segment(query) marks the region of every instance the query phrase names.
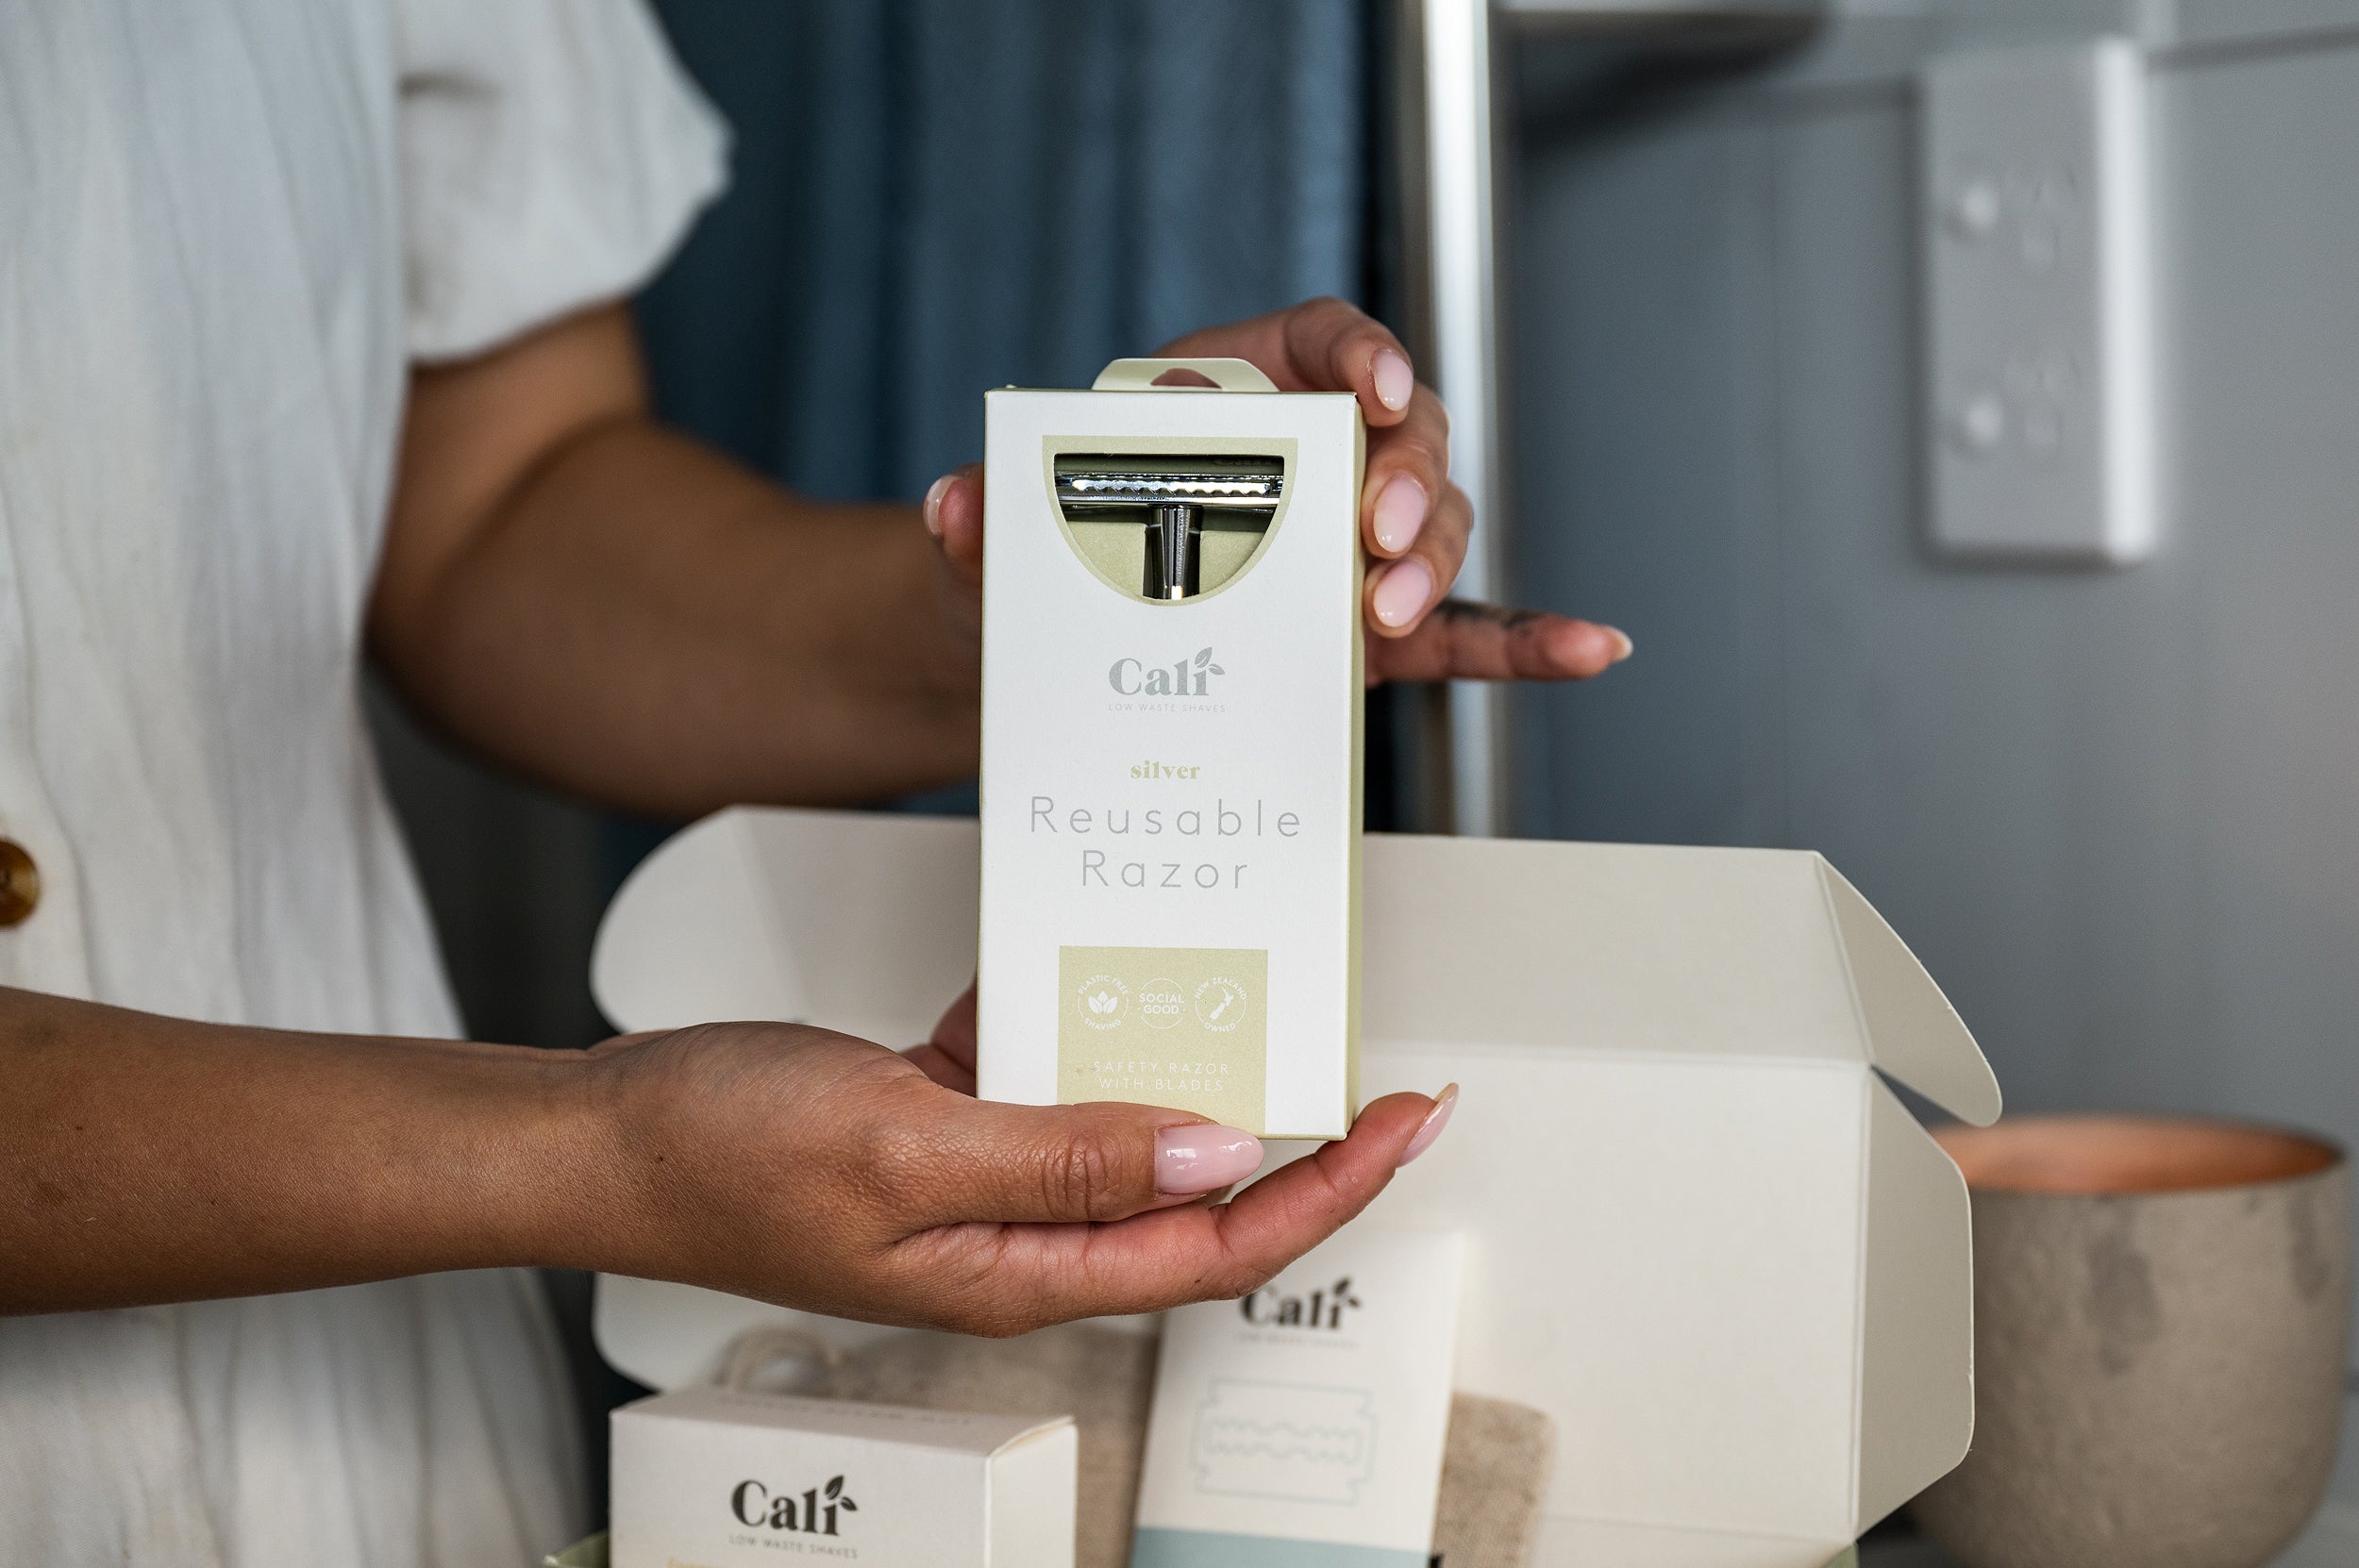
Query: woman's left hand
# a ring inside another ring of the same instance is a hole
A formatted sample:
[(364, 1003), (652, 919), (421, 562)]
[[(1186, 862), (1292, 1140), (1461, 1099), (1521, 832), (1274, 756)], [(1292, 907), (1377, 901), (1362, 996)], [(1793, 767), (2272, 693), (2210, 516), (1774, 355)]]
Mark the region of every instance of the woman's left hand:
[[(1369, 679), (1573, 679), (1594, 676), (1631, 654), (1631, 640), (1616, 628), (1536, 610), (1514, 609), (1446, 597), (1463, 562), (1473, 520), (1467, 496), (1448, 480), (1448, 416), (1434, 392), (1416, 381), (1407, 353), (1386, 328), (1346, 302), (1327, 297), (1242, 323), (1197, 331), (1157, 351), (1162, 358), (1231, 357), (1250, 360), (1284, 391), (1350, 392), (1358, 396), (1369, 433), (1360, 523), (1370, 561), (1364, 599)], [(936, 481), (925, 500), (924, 520), (940, 543), (951, 593), (970, 605), (980, 585), (983, 519), (981, 467), (970, 464)]]

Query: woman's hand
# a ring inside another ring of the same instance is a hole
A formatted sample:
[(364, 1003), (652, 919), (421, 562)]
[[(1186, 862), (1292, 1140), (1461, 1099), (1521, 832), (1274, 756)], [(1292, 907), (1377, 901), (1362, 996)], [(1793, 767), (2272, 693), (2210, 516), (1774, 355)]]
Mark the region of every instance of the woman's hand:
[(592, 1055), (612, 1147), (600, 1151), (597, 1180), (621, 1182), (607, 1207), (625, 1259), (603, 1264), (839, 1315), (1003, 1336), (1081, 1316), (1142, 1311), (1250, 1291), (1355, 1216), (1437, 1131), (1447, 1107), (1419, 1094), (1391, 1094), (1366, 1107), (1349, 1137), (1274, 1173), (1228, 1203), (1206, 1200), (1259, 1167), (1260, 1141), (1180, 1111), (1115, 1103), (1044, 1108), (980, 1102), (932, 1078), (908, 1057), (829, 1031), (784, 1024), (722, 1024), (613, 1041)]
[(66, 1311), (320, 1288), (443, 1270), (548, 1264), (678, 1280), (836, 1314), (999, 1335), (1083, 1315), (1142, 1310), (1251, 1290), (1361, 1210), (1439, 1132), (1447, 1109), (1420, 1094), (1393, 1094), (1367, 1107), (1350, 1136), (1263, 1179), (1229, 1204), (1208, 1199), (1260, 1165), (1259, 1141), (1180, 1111), (1114, 1104), (1045, 1109), (976, 1102), (884, 1047), (795, 1025), (727, 1024), (620, 1039), (584, 1054), (431, 1040), (335, 1036), (195, 1023), (0, 988), (0, 1314)]
[[(1363, 600), (1371, 639), (1366, 660), (1369, 679), (1572, 679), (1594, 676), (1631, 653), (1631, 640), (1618, 629), (1540, 611), (1514, 609), (1447, 598), (1463, 561), (1473, 519), (1467, 497), (1448, 480), (1448, 417), (1433, 392), (1416, 382), (1407, 353), (1389, 331), (1351, 305), (1330, 298), (1184, 337), (1158, 351), (1161, 357), (1232, 357), (1256, 363), (1283, 391), (1351, 392), (1358, 396), (1370, 435), (1359, 522), (1371, 562)], [(957, 624), (977, 618), (981, 573), (983, 512), (980, 465), (968, 465), (936, 481), (924, 501), (925, 525), (940, 542), (946, 611)]]

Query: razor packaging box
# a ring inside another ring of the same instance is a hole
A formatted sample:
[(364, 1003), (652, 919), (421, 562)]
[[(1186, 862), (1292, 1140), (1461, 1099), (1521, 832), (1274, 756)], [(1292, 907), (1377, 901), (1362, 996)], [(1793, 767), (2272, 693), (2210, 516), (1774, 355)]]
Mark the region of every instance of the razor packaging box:
[(1145, 1453), (1130, 1568), (1233, 1568), (1252, 1564), (1316, 1564), (1320, 1568), (1426, 1568), (1431, 1548), (1450, 1409), (1464, 1248), (1457, 1232), (1392, 1229), (1364, 1224), (1348, 1226), (1259, 1289), (1237, 1300), (1197, 1303), (1166, 1313)]
[(795, 1559), (854, 1560), (870, 1568), (1073, 1568), (1076, 1545), (1078, 1434), (1071, 1419), (967, 1414), (696, 1387), (643, 1398), (612, 1412), (611, 1420), (611, 1568), (761, 1568)]
[[(1037, 1105), (1124, 1100), (1182, 1109), (1265, 1137), (1341, 1138), (1356, 1111), (1363, 676), (1360, 505), (1364, 427), (1351, 394), (1280, 393), (1249, 363), (1206, 360), (1116, 360), (1090, 392), (993, 391), (987, 397), (978, 1076), (983, 1098)], [(1193, 371), (1215, 386), (1154, 386), (1174, 368)]]

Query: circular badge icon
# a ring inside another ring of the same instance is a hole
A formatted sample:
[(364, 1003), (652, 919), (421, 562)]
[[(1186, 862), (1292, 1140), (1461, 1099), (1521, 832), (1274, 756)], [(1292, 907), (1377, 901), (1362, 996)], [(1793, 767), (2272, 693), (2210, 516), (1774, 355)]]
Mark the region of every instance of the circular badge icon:
[(1198, 984), (1193, 994), (1193, 1007), (1198, 1022), (1208, 1031), (1218, 1033), (1231, 1032), (1242, 1023), (1249, 1001), (1244, 987), (1227, 976), (1213, 976)]
[(1134, 1000), (1134, 1008), (1141, 1020), (1150, 1027), (1167, 1030), (1178, 1024), (1188, 1007), (1188, 995), (1179, 982), (1166, 976), (1148, 980), (1139, 988)]
[(1129, 1012), (1130, 993), (1124, 982), (1110, 974), (1093, 975), (1079, 987), (1076, 997), (1079, 1019), (1088, 1027), (1100, 1031), (1111, 1030), (1121, 1026)]

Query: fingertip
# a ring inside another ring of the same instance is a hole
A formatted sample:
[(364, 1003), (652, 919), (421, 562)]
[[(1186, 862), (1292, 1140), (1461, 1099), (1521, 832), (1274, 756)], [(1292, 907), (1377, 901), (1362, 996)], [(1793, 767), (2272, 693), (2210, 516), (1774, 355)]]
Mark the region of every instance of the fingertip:
[(1553, 640), (1552, 661), (1571, 678), (1590, 678), (1630, 657), (1633, 645), (1629, 636), (1618, 628), (1586, 622), (1566, 622)]
[(1372, 358), (1370, 369), (1372, 386), (1377, 401), (1382, 409), (1397, 414), (1406, 410), (1414, 393), (1414, 375), (1413, 368), (1404, 355), (1389, 346), (1379, 350)]
[(1364, 1104), (1354, 1124), (1355, 1132), (1363, 1126), (1401, 1119), (1404, 1127), (1413, 1129), (1426, 1120), (1436, 1103), (1436, 1097), (1402, 1090)]
[(954, 485), (958, 476), (954, 474), (945, 474), (936, 479), (928, 490), (921, 505), (921, 516), (928, 532), (938, 539), (943, 537), (944, 529), (941, 511), (944, 499)]
[(1431, 567), (1417, 557), (1405, 557), (1387, 565), (1378, 576), (1369, 597), (1369, 611), (1380, 635), (1402, 636), (1412, 630), (1433, 598), (1435, 578)]
[(938, 535), (952, 553), (963, 559), (979, 552), (983, 510), (979, 472), (964, 471), (948, 475), (938, 508), (940, 525)]
[(1420, 1122), (1398, 1159), (1397, 1169), (1410, 1164), (1430, 1149), (1449, 1123), (1458, 1102), (1460, 1093), (1459, 1085), (1453, 1081), (1447, 1085), (1433, 1098), (1430, 1108)]
[(1400, 473), (1392, 476), (1378, 493), (1371, 513), (1370, 531), (1375, 546), (1388, 557), (1396, 557), (1406, 551), (1420, 533), (1432, 505), (1425, 486), (1410, 474)]
[(1156, 1189), (1160, 1195), (1196, 1196), (1233, 1185), (1252, 1175), (1263, 1162), (1264, 1152), (1261, 1140), (1247, 1131), (1209, 1123), (1174, 1125), (1162, 1127), (1155, 1136)]

